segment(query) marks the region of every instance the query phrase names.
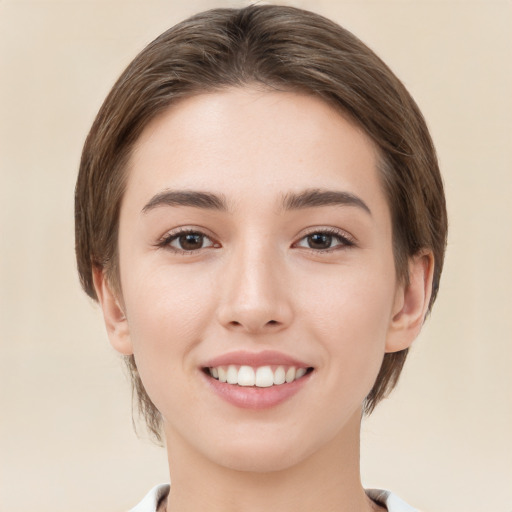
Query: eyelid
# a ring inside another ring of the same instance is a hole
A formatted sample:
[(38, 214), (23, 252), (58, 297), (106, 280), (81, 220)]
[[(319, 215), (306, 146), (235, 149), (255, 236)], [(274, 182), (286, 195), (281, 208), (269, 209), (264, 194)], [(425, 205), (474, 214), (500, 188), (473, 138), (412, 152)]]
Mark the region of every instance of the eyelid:
[[(217, 248), (221, 246), (215, 239), (215, 237), (208, 233), (208, 230), (195, 226), (181, 226), (168, 231), (161, 237), (157, 241), (155, 245), (159, 248), (167, 249), (174, 253), (190, 255), (200, 253), (203, 249)], [(181, 249), (177, 247), (171, 246), (171, 242), (186, 234), (199, 234), (211, 241), (212, 245), (193, 250), (189, 250)]]
[[(168, 231), (156, 241), (155, 246), (168, 249), (175, 253), (190, 254), (198, 253), (205, 249), (216, 248), (222, 247), (220, 243), (216, 241), (215, 236), (211, 235), (207, 229), (193, 225), (191, 226), (180, 226)], [(325, 249), (317, 249), (302, 247), (303, 249), (308, 249), (316, 253), (324, 253), (357, 245), (357, 239), (352, 235), (346, 231), (339, 228), (322, 226), (315, 226), (306, 229), (291, 247), (301, 247), (297, 244), (307, 237), (313, 234), (325, 234), (337, 238), (340, 243), (334, 247)], [(193, 250), (186, 250), (171, 246), (170, 243), (175, 240), (180, 236), (185, 235), (190, 233), (199, 234), (212, 241), (212, 245)]]
[(300, 241), (313, 234), (325, 234), (337, 238), (340, 242), (340, 244), (334, 247), (325, 249), (316, 249), (299, 246), (305, 249), (308, 249), (316, 253), (323, 253), (345, 248), (352, 247), (357, 245), (357, 241), (355, 237), (349, 233), (339, 228), (318, 226), (316, 227), (308, 228), (293, 245), (297, 247)]

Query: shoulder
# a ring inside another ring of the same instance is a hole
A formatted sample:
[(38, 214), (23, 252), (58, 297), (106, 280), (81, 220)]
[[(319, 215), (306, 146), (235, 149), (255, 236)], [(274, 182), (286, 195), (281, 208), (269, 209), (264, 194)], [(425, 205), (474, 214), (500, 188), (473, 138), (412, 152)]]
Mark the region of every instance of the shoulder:
[(389, 512), (419, 512), (418, 510), (412, 507), (406, 503), (397, 496), (390, 492), (386, 490), (370, 489), (366, 489), (366, 494), (373, 500), (379, 504), (385, 506)]
[(156, 512), (159, 504), (162, 499), (167, 496), (169, 492), (170, 486), (169, 484), (160, 484), (151, 489), (150, 491), (139, 504), (130, 510), (130, 512)]

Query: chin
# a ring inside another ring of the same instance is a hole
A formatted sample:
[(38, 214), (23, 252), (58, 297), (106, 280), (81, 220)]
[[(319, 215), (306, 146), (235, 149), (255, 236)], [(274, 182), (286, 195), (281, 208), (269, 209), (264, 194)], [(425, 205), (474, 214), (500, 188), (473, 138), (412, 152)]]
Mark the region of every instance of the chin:
[(227, 446), (220, 443), (214, 453), (210, 452), (207, 456), (212, 462), (232, 470), (245, 472), (264, 473), (283, 471), (299, 464), (316, 451), (316, 447), (310, 445), (309, 449), (305, 449), (303, 442), (299, 444), (289, 436), (287, 440), (282, 438), (277, 439), (273, 442), (259, 438), (257, 442), (253, 440), (247, 439), (241, 442), (231, 443)]

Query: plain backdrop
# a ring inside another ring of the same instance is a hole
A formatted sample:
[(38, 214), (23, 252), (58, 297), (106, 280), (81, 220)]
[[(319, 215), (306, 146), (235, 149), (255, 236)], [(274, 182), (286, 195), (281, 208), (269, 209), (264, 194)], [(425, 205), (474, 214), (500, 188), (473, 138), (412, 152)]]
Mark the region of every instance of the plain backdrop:
[[(0, 0), (0, 512), (112, 512), (130, 509), (154, 484), (168, 480), (165, 451), (136, 436), (132, 430), (129, 386), (119, 358), (108, 345), (99, 309), (81, 292), (75, 271), (73, 229), (73, 193), (81, 147), (99, 106), (118, 75), (142, 47), (178, 20), (208, 7), (246, 5), (236, 1)], [(366, 486), (389, 488), (425, 512), (510, 512), (512, 508), (512, 7), (511, 1), (418, 0), (306, 0), (286, 3), (323, 13), (352, 31), (377, 52), (403, 80), (423, 110), (438, 149), (447, 194), (450, 223), (448, 252), (438, 303), (414, 347), (397, 390), (363, 425), (363, 479)]]

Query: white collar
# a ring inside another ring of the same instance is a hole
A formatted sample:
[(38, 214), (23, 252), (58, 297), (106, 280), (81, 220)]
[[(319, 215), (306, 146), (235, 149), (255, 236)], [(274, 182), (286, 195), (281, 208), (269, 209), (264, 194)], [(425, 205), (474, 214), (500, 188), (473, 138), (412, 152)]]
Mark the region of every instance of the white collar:
[[(369, 497), (378, 503), (386, 507), (389, 512), (419, 512), (410, 506), (398, 497), (389, 491), (385, 490), (371, 489), (367, 489), (366, 492)], [(130, 512), (156, 512), (159, 503), (169, 492), (170, 488), (170, 484), (161, 484), (154, 487), (137, 506), (133, 508)]]

